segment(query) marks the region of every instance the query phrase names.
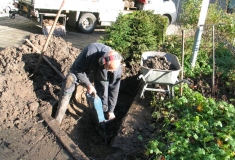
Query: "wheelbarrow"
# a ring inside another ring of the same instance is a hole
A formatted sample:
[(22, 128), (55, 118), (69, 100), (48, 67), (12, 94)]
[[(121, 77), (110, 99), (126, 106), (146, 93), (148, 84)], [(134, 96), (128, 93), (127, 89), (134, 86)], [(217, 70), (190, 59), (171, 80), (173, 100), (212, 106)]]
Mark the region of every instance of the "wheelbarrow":
[[(144, 97), (144, 92), (147, 91), (153, 91), (166, 92), (169, 94), (170, 98), (174, 97), (174, 86), (183, 82), (190, 83), (186, 80), (178, 80), (178, 76), (181, 70), (181, 67), (178, 58), (174, 55), (169, 53), (153, 51), (150, 51), (142, 53), (141, 60), (140, 65), (141, 63), (141, 68), (142, 74), (136, 79), (142, 79), (144, 83), (142, 89), (140, 96), (140, 98)], [(165, 57), (167, 61), (168, 61), (173, 65), (175, 69), (173, 70), (167, 70), (153, 69), (143, 66), (143, 61), (147, 59), (156, 56), (160, 56)], [(155, 84), (162, 85), (166, 85), (167, 87), (167, 89), (161, 89), (153, 88), (149, 88), (148, 85), (157, 85)]]

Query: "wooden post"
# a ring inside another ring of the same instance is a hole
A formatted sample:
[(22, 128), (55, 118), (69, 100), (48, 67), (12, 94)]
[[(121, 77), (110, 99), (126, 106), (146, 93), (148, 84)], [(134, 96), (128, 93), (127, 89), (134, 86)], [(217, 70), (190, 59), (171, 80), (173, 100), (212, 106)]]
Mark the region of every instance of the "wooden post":
[[(183, 80), (183, 76), (184, 64), (184, 30), (182, 30), (182, 60), (181, 64), (182, 62), (181, 67), (182, 65), (181, 74), (181, 80)], [(180, 88), (180, 94), (182, 97), (183, 89), (183, 83), (181, 83)]]
[(36, 73), (40, 65), (42, 59), (47, 48), (53, 32), (54, 32), (55, 27), (59, 17), (62, 10), (62, 8), (64, 5), (65, 0), (63, 0), (63, 1), (58, 12), (54, 22), (47, 38), (47, 40), (42, 51), (37, 64), (33, 73), (34, 74)]
[(215, 47), (214, 42), (215, 44), (214, 39), (214, 31), (215, 29), (213, 24), (212, 29), (212, 40), (213, 54), (213, 66), (212, 81), (212, 95), (214, 95), (215, 91), (214, 93), (215, 89)]
[[(44, 56), (43, 55), (43, 59), (53, 68), (62, 79), (66, 78), (65, 77), (51, 62)], [(37, 49), (39, 48), (37, 48), (27, 39), (26, 38), (26, 42), (30, 44), (36, 51), (37, 53), (41, 54), (41, 52)]]

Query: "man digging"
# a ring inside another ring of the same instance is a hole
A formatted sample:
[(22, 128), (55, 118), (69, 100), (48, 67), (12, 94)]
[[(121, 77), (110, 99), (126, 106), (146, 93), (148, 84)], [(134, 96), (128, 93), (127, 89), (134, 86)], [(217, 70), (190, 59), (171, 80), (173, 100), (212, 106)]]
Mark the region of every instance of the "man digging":
[[(84, 49), (79, 55), (74, 62), (71, 67), (70, 72), (63, 81), (61, 89), (61, 93), (56, 113), (55, 118), (60, 124), (64, 116), (71, 97), (75, 89), (76, 83), (83, 83), (87, 89), (87, 93), (91, 95), (93, 94), (97, 94), (101, 100), (102, 104), (103, 111), (107, 116), (107, 120), (111, 120), (115, 118), (114, 110), (116, 105), (119, 91), (122, 72), (121, 64), (122, 56), (111, 48), (103, 44), (97, 43), (93, 43), (84, 48)], [(92, 76), (94, 80), (94, 87), (92, 84), (90, 76)]]

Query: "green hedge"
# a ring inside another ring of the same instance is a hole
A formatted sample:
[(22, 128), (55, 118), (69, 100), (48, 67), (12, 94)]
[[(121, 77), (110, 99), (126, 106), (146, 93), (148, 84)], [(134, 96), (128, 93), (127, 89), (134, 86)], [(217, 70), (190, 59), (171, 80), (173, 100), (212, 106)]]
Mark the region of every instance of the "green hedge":
[(109, 46), (116, 50), (122, 54), (125, 60), (130, 60), (139, 61), (142, 53), (145, 51), (158, 50), (160, 45), (164, 41), (166, 30), (168, 25), (168, 21), (166, 17), (160, 15), (156, 15), (149, 11), (135, 11), (131, 13), (123, 15), (119, 15), (116, 22), (106, 29), (107, 36), (101, 37), (102, 38), (98, 41)]

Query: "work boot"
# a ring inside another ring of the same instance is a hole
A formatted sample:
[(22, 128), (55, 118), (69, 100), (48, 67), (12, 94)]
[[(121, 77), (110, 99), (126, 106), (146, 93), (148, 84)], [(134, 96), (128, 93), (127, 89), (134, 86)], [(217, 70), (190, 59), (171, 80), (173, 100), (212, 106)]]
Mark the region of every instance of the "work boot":
[(75, 75), (70, 73), (69, 73), (64, 80), (62, 84), (61, 91), (61, 93), (58, 105), (56, 114), (55, 119), (60, 123), (61, 123), (66, 111), (68, 105), (71, 97), (75, 89), (75, 83), (77, 80)]
[(55, 119), (60, 123), (61, 123), (67, 109), (67, 107), (69, 103), (71, 97), (72, 96), (68, 94), (68, 95), (61, 96), (60, 101), (59, 99), (59, 103), (57, 109), (56, 116), (55, 114)]

